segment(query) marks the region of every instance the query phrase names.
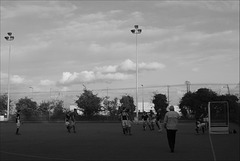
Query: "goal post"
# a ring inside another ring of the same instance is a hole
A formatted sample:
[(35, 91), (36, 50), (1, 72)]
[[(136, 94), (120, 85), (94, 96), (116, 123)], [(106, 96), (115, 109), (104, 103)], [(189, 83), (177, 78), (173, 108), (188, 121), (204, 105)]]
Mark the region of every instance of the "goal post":
[(209, 129), (209, 133), (212, 134), (229, 134), (229, 106), (227, 101), (211, 101), (213, 102), (209, 102), (208, 105)]

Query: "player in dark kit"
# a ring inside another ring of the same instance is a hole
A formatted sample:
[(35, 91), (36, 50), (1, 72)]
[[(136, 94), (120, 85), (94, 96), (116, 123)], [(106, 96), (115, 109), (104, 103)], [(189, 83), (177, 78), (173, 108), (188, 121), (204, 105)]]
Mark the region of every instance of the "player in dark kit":
[(146, 126), (149, 125), (149, 117), (145, 111), (143, 111), (142, 119), (143, 121), (143, 130), (145, 131), (146, 130)]
[(71, 131), (70, 118), (70, 111), (67, 111), (65, 117), (65, 124), (67, 129), (70, 134)]
[(154, 125), (156, 118), (155, 120), (155, 115), (152, 110), (150, 110), (149, 117), (149, 126), (150, 130), (154, 130)]
[(199, 134), (199, 130), (200, 132), (201, 130), (203, 135), (205, 132), (206, 123), (202, 121), (204, 120), (201, 119), (197, 119), (196, 122), (196, 128), (195, 129), (197, 134)]
[(128, 110), (126, 109), (124, 109), (121, 114), (120, 116), (122, 124), (123, 132), (123, 134), (127, 134), (132, 135), (131, 130), (130, 115), (129, 117)]
[(156, 124), (158, 128), (158, 131), (161, 132), (162, 131), (161, 122), (161, 112), (160, 114), (161, 110), (162, 109), (158, 109), (156, 116)]
[(75, 125), (76, 123), (75, 117), (79, 114), (77, 114), (77, 109), (74, 109), (74, 111), (70, 113), (70, 125), (73, 129), (73, 132), (76, 133)]
[(16, 131), (16, 135), (20, 135), (19, 131), (21, 123), (20, 116), (20, 114), (21, 110), (18, 110), (16, 114), (16, 124), (17, 128)]

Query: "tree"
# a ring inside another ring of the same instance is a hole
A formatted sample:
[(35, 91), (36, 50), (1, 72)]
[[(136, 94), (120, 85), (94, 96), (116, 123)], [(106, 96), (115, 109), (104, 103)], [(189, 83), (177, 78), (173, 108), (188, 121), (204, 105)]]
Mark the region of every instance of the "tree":
[[(0, 115), (6, 115), (7, 111), (7, 102), (8, 98), (7, 94), (3, 94), (3, 96), (1, 93), (0, 98)], [(9, 102), (10, 110), (12, 110), (12, 103), (11, 105), (12, 101), (10, 98)]]
[(185, 111), (189, 111), (196, 116), (195, 117), (195, 118), (199, 118), (202, 115), (206, 116), (208, 112), (207, 106), (208, 108), (208, 102), (213, 101), (217, 101), (218, 99), (217, 93), (216, 93), (210, 89), (204, 88), (200, 88), (195, 92), (191, 93), (191, 92), (186, 93), (182, 98), (180, 101), (179, 107), (181, 110), (184, 117), (187, 117), (187, 112)]
[(168, 103), (166, 95), (162, 94), (155, 94), (153, 97), (152, 104), (153, 102), (155, 111), (158, 111), (159, 109), (161, 110), (160, 115), (160, 117), (163, 117), (165, 115), (167, 106), (168, 106)]
[(122, 96), (122, 98), (120, 100), (121, 105), (119, 110), (121, 110), (128, 109), (131, 115), (133, 115), (133, 114), (135, 110), (134, 100), (132, 96), (126, 95), (124, 96)]
[(83, 113), (84, 116), (93, 116), (99, 113), (100, 112), (102, 107), (101, 104), (102, 99), (96, 95), (94, 95), (92, 91), (88, 90), (85, 88), (83, 93), (79, 96), (76, 96), (79, 98), (75, 101), (77, 105)]
[(107, 97), (103, 100), (103, 104), (105, 109), (109, 114), (111, 116), (116, 116), (118, 112), (118, 98), (114, 98), (113, 100), (109, 100), (109, 97)]
[(53, 111), (52, 118), (55, 119), (59, 119), (63, 120), (65, 116), (64, 114), (65, 112), (63, 106), (63, 101), (61, 100), (55, 100), (51, 102), (50, 103), (50, 107), (48, 108), (53, 109)]
[(31, 100), (31, 99), (26, 97), (24, 98), (19, 99), (17, 103), (16, 104), (16, 110), (21, 110), (21, 113), (26, 120), (32, 119), (36, 119), (36, 117), (38, 113), (38, 107), (36, 102)]
[(240, 119), (239, 112), (239, 107), (240, 103), (239, 105), (238, 100), (239, 100), (237, 96), (228, 94), (226, 95), (220, 95), (218, 98), (219, 101), (227, 101), (229, 106), (229, 110), (230, 120), (233, 121), (238, 121), (239, 123), (239, 117)]
[(220, 95), (218, 98), (219, 101), (227, 101), (229, 106), (230, 112), (236, 112), (236, 109), (238, 105), (238, 100), (237, 96), (228, 94), (226, 95)]
[(45, 101), (41, 102), (38, 109), (40, 113), (42, 116), (43, 117), (45, 117), (45, 119), (50, 120), (50, 114), (51, 114), (53, 109), (55, 108), (55, 104), (57, 104), (55, 100), (51, 100), (53, 101)]

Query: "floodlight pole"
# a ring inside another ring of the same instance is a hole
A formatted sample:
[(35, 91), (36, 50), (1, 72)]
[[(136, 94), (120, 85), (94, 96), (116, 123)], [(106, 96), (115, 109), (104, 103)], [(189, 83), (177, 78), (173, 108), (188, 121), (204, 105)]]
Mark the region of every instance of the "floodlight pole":
[[(10, 111), (9, 113), (10, 109), (10, 65), (11, 51), (11, 44), (9, 44), (9, 52), (8, 67), (8, 92), (7, 107), (7, 120), (9, 120), (9, 115)], [(10, 42), (11, 41), (15, 40), (14, 39), (14, 37), (11, 32), (6, 33), (9, 35), (5, 36), (5, 39)]]
[(141, 85), (142, 87), (142, 113), (144, 110), (144, 98), (143, 85)]
[(137, 44), (137, 35), (141, 33), (142, 31), (142, 29), (140, 29), (139, 30), (138, 25), (134, 25), (134, 29), (131, 30), (132, 33), (136, 35), (136, 117), (138, 122), (138, 111), (139, 113), (138, 108), (138, 59)]
[(31, 96), (33, 100), (33, 87), (30, 86), (29, 88), (31, 89)]

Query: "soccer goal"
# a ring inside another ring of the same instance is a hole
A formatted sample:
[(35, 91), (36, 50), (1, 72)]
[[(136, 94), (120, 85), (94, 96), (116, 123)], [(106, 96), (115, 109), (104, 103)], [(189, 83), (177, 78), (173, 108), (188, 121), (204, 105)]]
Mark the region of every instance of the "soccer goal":
[(213, 102), (209, 102), (208, 105), (209, 129), (209, 133), (212, 134), (229, 134), (229, 106), (227, 101), (215, 101)]

